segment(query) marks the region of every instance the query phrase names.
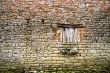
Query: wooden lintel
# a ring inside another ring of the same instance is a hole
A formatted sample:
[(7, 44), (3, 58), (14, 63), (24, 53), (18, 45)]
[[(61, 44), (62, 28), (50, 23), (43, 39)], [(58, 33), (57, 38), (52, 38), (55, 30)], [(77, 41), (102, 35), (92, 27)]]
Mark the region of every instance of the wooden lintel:
[(84, 28), (83, 24), (69, 24), (61, 23), (57, 23), (57, 27), (66, 28)]

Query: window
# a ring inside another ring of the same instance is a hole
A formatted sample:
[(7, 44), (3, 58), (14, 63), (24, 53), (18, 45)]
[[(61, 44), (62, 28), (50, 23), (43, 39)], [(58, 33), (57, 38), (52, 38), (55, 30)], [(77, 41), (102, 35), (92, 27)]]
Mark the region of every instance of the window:
[(59, 24), (56, 26), (60, 29), (57, 31), (57, 41), (68, 43), (78, 43), (80, 40), (80, 35), (79, 28), (81, 28), (83, 26), (79, 24), (79, 25), (65, 24)]
[[(81, 24), (69, 24), (57, 23), (57, 27), (55, 26), (53, 26), (53, 32), (55, 32), (55, 37), (54, 35), (55, 41), (56, 39), (59, 43), (58, 46), (57, 46), (62, 54), (74, 55), (78, 53), (78, 43), (81, 41), (79, 40), (83, 38), (80, 37), (82, 37), (81, 33), (82, 34), (81, 30), (82, 31), (82, 28), (80, 31), (80, 27), (81, 28), (85, 27)], [(74, 46), (71, 46), (72, 45)]]

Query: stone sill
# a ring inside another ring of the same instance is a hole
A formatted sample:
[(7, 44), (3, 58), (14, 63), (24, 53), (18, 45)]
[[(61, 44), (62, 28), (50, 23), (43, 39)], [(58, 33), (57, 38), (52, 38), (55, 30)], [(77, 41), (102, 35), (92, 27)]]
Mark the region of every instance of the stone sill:
[(57, 44), (56, 47), (56, 49), (57, 47), (62, 54), (70, 55), (74, 55), (78, 53), (78, 46), (79, 48), (78, 43), (59, 43), (61, 44)]

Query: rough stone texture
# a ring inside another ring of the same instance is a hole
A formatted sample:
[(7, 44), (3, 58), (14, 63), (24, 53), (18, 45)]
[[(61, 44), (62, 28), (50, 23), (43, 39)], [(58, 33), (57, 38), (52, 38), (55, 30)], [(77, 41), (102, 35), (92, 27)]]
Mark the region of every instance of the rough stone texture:
[[(19, 73), (21, 72), (17, 70), (19, 67), (22, 72), (30, 73), (28, 72), (32, 71), (34, 73), (38, 72), (39, 73), (57, 73), (55, 72), (62, 73), (88, 73), (92, 72), (97, 73), (97, 72), (102, 73), (109, 73), (110, 71), (110, 19), (110, 1), (108, 0), (0, 0), (0, 52), (0, 67), (1, 73), (7, 72), (10, 71), (6, 69), (12, 69), (13, 73), (17, 72)], [(51, 25), (55, 25), (57, 23), (67, 23), (76, 24), (80, 23), (84, 25), (86, 27), (82, 29), (80, 29), (80, 41), (81, 42), (76, 45), (73, 44), (75, 43), (66, 44), (65, 47), (70, 47), (74, 48), (74, 46), (78, 46), (78, 49), (79, 53), (75, 55), (70, 55), (62, 54), (60, 51), (61, 47), (58, 47), (62, 44), (54, 39), (58, 38), (57, 37), (53, 35), (57, 32), (51, 28)], [(15, 72), (13, 71), (15, 68)]]

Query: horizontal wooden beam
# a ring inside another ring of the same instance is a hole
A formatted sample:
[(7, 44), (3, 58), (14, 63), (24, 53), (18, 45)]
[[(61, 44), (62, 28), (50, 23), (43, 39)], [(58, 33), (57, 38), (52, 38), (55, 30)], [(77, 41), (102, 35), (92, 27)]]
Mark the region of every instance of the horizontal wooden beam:
[(57, 27), (66, 28), (84, 28), (84, 25), (82, 24), (69, 24), (61, 23), (57, 23)]

